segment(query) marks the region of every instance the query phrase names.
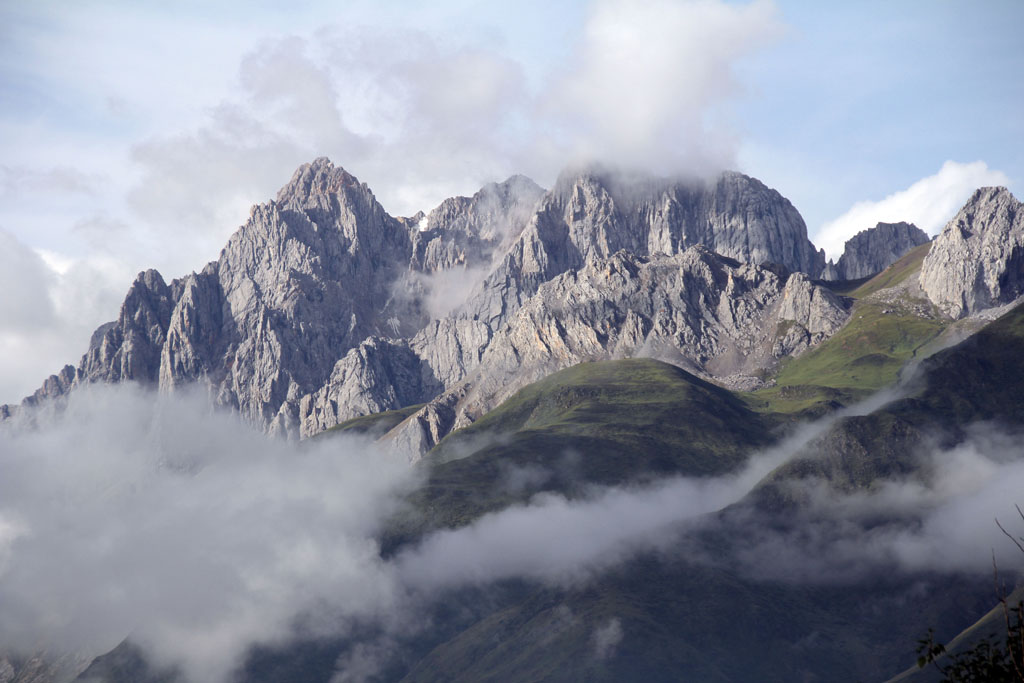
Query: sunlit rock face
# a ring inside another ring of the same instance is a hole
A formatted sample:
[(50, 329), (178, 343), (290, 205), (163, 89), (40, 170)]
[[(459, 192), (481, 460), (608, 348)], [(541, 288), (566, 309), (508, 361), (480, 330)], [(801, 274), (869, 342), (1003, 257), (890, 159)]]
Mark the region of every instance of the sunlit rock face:
[(725, 173), (713, 182), (672, 182), (648, 176), (623, 176), (597, 170), (562, 174), (552, 191), (544, 195), (525, 229), (465, 309), (474, 317), (495, 325), (505, 322), (543, 282), (623, 250), (640, 256), (679, 254), (691, 246), (702, 245), (719, 254), (748, 264), (777, 263), (791, 270), (817, 274), (824, 266), (824, 255), (809, 242), (803, 220), (789, 201), (757, 180), (737, 173)]
[(1024, 214), (1021, 203), (1005, 187), (987, 187), (978, 189), (937, 237), (922, 266), (920, 284), (930, 300), (952, 317), (959, 318), (993, 306), (1012, 301), (1024, 292)]

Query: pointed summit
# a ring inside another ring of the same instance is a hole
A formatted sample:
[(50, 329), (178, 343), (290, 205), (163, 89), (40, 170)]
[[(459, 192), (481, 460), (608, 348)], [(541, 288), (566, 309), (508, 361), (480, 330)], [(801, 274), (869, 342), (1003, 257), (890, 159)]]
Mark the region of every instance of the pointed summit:
[(335, 166), (328, 157), (321, 157), (308, 164), (304, 164), (297, 169), (290, 180), (277, 194), (276, 202), (282, 209), (304, 212), (317, 224), (335, 223), (342, 217), (349, 214), (361, 215), (385, 213), (368, 187), (340, 166)]
[(1010, 302), (1024, 294), (1024, 208), (1006, 187), (984, 187), (977, 190), (936, 239), (922, 266), (920, 283), (930, 300), (953, 318), (960, 318), (986, 308)]

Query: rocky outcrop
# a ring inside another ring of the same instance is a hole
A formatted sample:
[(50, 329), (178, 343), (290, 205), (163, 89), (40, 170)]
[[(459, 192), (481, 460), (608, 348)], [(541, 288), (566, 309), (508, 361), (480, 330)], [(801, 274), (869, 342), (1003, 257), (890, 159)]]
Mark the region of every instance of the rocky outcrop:
[(483, 320), (495, 328), (505, 323), (541, 285), (559, 275), (623, 250), (640, 255), (674, 255), (696, 244), (744, 263), (778, 263), (792, 270), (818, 274), (824, 266), (824, 253), (816, 251), (808, 239), (805, 223), (790, 202), (755, 179), (736, 173), (726, 173), (710, 184), (672, 182), (648, 176), (624, 176), (594, 169), (561, 175), (554, 189), (540, 200), (536, 213), (502, 260), (463, 309), (463, 315)]
[(822, 280), (851, 280), (865, 278), (880, 272), (896, 261), (913, 248), (929, 241), (927, 234), (912, 224), (904, 222), (896, 223), (886, 223), (880, 222), (873, 228), (862, 231), (845, 242), (843, 254), (836, 263), (829, 262), (821, 275)]
[(624, 250), (546, 283), (493, 338), (472, 377), (473, 389), (468, 403), (463, 401), (467, 414), (481, 414), (522, 386), (562, 368), (590, 359), (652, 356), (709, 376), (751, 373), (772, 363), (776, 328), (781, 320), (789, 320), (808, 331), (803, 347), (794, 344), (784, 351), (791, 354), (832, 334), (847, 319), (846, 304), (826, 290), (810, 283), (804, 274), (740, 263), (720, 256), (699, 245), (675, 255), (638, 256)]
[[(623, 250), (545, 282), (488, 341), (478, 360), (446, 375), (448, 390), (387, 434), (389, 442), (404, 449), (414, 459), (425, 452), (450, 430), (469, 424), (524, 386), (551, 373), (584, 361), (642, 356), (656, 357), (708, 377), (744, 376), (756, 382), (753, 374), (784, 356), (800, 352), (834, 334), (848, 319), (848, 302), (810, 281), (804, 273), (790, 273), (783, 268), (745, 265), (696, 245), (677, 255), (638, 256)], [(454, 337), (440, 338), (438, 329), (418, 335), (420, 352), (451, 347)], [(452, 367), (449, 361), (435, 367)]]
[(25, 399), (24, 404), (30, 406), (37, 406), (66, 394), (72, 388), (77, 376), (77, 371), (75, 367), (70, 365), (66, 365), (60, 372), (47, 378), (41, 388)]
[(413, 236), (413, 252), (410, 269), (418, 272), (431, 273), (459, 266), (471, 267), (490, 264), (497, 249), (509, 240), (517, 237), (529, 220), (544, 190), (524, 176), (516, 175), (501, 183), (489, 183), (471, 197), (455, 197), (447, 199), (427, 215), (416, 221), (416, 231)]
[(454, 197), (445, 200), (428, 215), (419, 214), (407, 220), (412, 240), (412, 255), (408, 269), (392, 286), (384, 317), (403, 328), (401, 332), (407, 337), (434, 319), (446, 317), (450, 311), (462, 305), (507, 249), (509, 243), (517, 238), (531, 217), (544, 190), (527, 178), (518, 174), (501, 183), (489, 183), (471, 197)]
[(326, 384), (316, 392), (303, 396), (299, 401), (299, 415), (301, 436), (310, 436), (350, 418), (402, 407), (426, 401), (440, 393), (444, 387), (432, 374), (428, 365), (412, 351), (408, 343), (371, 337), (349, 352), (337, 362)]
[(491, 337), (489, 328), (479, 321), (448, 319), (432, 321), (410, 341), (369, 339), (338, 361), (327, 384), (319, 390), (300, 399), (298, 411), (300, 436), (311, 436), (350, 418), (428, 401), (450, 387), (455, 386), (477, 367)]
[(156, 270), (149, 270), (139, 274), (129, 290), (116, 322), (101, 327), (93, 337), (90, 347), (81, 362), (78, 372), (80, 381), (101, 382), (136, 381), (155, 385), (159, 375), (161, 349), (164, 343), (174, 301), (172, 290)]
[(227, 370), (224, 365), (225, 347), (223, 336), (223, 295), (218, 278), (217, 263), (211, 263), (199, 274), (191, 274), (183, 279), (180, 286), (181, 293), (171, 313), (166, 340), (161, 351), (159, 383), (166, 390), (204, 378), (213, 384), (220, 384)]
[(429, 403), (407, 418), (383, 436), (382, 440), (397, 452), (405, 454), (411, 461), (415, 461), (432, 448), (446, 435), (455, 428), (457, 419), (455, 411), (464, 394), (465, 387), (460, 387), (456, 390), (447, 392)]
[(324, 158), (300, 168), (275, 201), (256, 207), (247, 223), (233, 235), (222, 252), (216, 268), (223, 299), (223, 328), (218, 332), (225, 349), (225, 375), (217, 388), (219, 402), (237, 407), (246, 419), (264, 426), (274, 419), (283, 403), (319, 389), (327, 381), (338, 358), (370, 336), (384, 331), (379, 315), (390, 294), (391, 284), (407, 265), (412, 250), (406, 228), (383, 210), (367, 187)]
[(922, 266), (920, 284), (928, 298), (950, 317), (959, 318), (993, 306), (1012, 301), (1024, 293), (1024, 214), (1021, 203), (1005, 187), (987, 187), (977, 190), (935, 240)]

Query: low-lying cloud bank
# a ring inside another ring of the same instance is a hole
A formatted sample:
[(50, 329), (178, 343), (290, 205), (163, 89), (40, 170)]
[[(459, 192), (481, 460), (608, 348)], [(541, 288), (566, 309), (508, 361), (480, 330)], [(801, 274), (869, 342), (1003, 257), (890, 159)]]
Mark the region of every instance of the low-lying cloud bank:
[(744, 546), (736, 555), (757, 577), (798, 582), (829, 582), (858, 580), (881, 568), (905, 572), (961, 572), (985, 575), (993, 572), (993, 561), (1005, 573), (1024, 572), (1024, 557), (997, 527), (996, 519), (1019, 536), (1024, 527), (1015, 507), (1024, 497), (1024, 447), (1019, 434), (1009, 434), (984, 423), (971, 428), (967, 440), (948, 450), (929, 450), (919, 454), (920, 468), (914, 476), (900, 481), (889, 480), (878, 482), (867, 491), (839, 494), (822, 481), (814, 479), (791, 483), (808, 503), (784, 528), (759, 528), (755, 520), (749, 520), (759, 531), (746, 537)]
[[(578, 501), (549, 493), (489, 515), (461, 529), (438, 531), (383, 561), (375, 537), (417, 482), (416, 471), (367, 442), (338, 438), (298, 445), (264, 438), (226, 414), (211, 412), (204, 396), (157, 396), (131, 385), (84, 389), (73, 394), (65, 412), (39, 430), (6, 427), (0, 431), (0, 642), (6, 648), (33, 650), (43, 645), (97, 655), (130, 635), (162, 663), (178, 662), (197, 680), (223, 680), (254, 643), (284, 642), (296, 633), (342, 635), (355, 623), (381, 623), (386, 635), (377, 643), (354, 648), (339, 663), (338, 680), (354, 680), (388, 658), (390, 638), (423, 626), (416, 611), (443, 591), (508, 579), (527, 579), (557, 586), (578, 585), (641, 553), (684, 554), (692, 561), (727, 562), (756, 580), (847, 581), (879, 569), (990, 572), (992, 547), (1009, 570), (1021, 559), (991, 521), (996, 516), (1014, 522), (1014, 505), (1024, 487), (1024, 446), (990, 429), (974, 431), (968, 441), (948, 451), (921, 454), (923, 476), (852, 495), (838, 495), (820, 482), (803, 482), (809, 503), (789, 529), (769, 528), (747, 519), (743, 547), (728, 559), (706, 556), (686, 532), (722, 523), (707, 515), (739, 500), (765, 476), (833, 423), (835, 417), (805, 427), (731, 476), (697, 479), (674, 477), (651, 484), (597, 489)], [(595, 637), (595, 652), (610, 657), (622, 631), (613, 619)], [(894, 396), (885, 393), (855, 410), (868, 413)], [(543, 472), (532, 472), (521, 486), (544, 482)]]
[(394, 509), (398, 493), (413, 485), (413, 471), (404, 463), (360, 442), (332, 440), (303, 447), (266, 439), (228, 415), (211, 413), (202, 397), (158, 397), (129, 385), (75, 391), (64, 415), (45, 425), (45, 430), (6, 430), (0, 437), (0, 642), (6, 647), (31, 649), (56, 643), (63, 649), (99, 654), (130, 634), (168, 660), (183, 660), (203, 680), (218, 680), (250, 643), (288, 636), (296, 614), (316, 615), (323, 601), (344, 605), (348, 614), (359, 615), (387, 607), (392, 597), (373, 537), (382, 519)]

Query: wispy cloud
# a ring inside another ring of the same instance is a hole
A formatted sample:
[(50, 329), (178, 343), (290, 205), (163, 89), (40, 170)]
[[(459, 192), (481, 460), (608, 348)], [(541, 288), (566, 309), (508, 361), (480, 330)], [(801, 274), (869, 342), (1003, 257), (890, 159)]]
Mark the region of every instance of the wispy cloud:
[(0, 300), (0, 403), (15, 403), (38, 388), (46, 377), (59, 371), (65, 363), (76, 364), (86, 349), (90, 335), (98, 322), (116, 318), (121, 301), (133, 275), (117, 260), (98, 255), (94, 257), (70, 259), (42, 250), (33, 250), (9, 233), (0, 229), (0, 287), (4, 293)]
[(1024, 482), (1024, 453), (1018, 434), (1008, 433), (986, 423), (970, 428), (967, 439), (951, 449), (923, 449), (918, 455), (918, 469), (905, 479), (877, 481), (866, 491), (842, 493), (818, 479), (791, 481), (788, 487), (804, 501), (803, 508), (784, 525), (764, 527), (754, 518), (743, 518), (749, 529), (738, 552), (739, 564), (755, 577), (804, 583), (857, 581), (880, 572), (922, 572), (991, 574), (995, 559), (1001, 571), (1012, 574), (1024, 568), (1024, 559), (998, 528), (994, 520), (1001, 519), (1009, 528), (1019, 530), (1019, 518), (1014, 506), (1020, 503)]

